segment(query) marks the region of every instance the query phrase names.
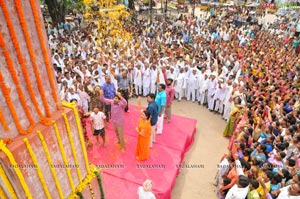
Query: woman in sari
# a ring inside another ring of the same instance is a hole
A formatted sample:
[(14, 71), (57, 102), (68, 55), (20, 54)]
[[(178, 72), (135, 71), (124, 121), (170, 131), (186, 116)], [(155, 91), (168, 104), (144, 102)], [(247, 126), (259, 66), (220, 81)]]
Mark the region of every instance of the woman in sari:
[(240, 110), (239, 105), (241, 100), (238, 98), (236, 98), (234, 105), (230, 114), (230, 116), (223, 132), (223, 136), (226, 137), (230, 137), (232, 136), (235, 129), (236, 120), (239, 118), (240, 114)]
[(136, 151), (136, 159), (142, 161), (148, 159), (150, 151), (149, 145), (150, 141), (151, 133), (150, 114), (150, 112), (146, 110), (142, 111), (142, 112), (138, 122), (138, 126), (136, 129), (136, 130), (138, 133), (138, 137)]

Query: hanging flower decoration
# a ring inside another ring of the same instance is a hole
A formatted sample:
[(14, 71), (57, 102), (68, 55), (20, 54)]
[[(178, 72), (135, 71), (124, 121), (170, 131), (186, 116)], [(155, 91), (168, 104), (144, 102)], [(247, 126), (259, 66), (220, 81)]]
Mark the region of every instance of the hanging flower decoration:
[(56, 104), (56, 106), (58, 110), (61, 109), (60, 101), (57, 94), (54, 79), (51, 63), (49, 59), (49, 55), (47, 51), (47, 46), (45, 43), (45, 41), (43, 35), (43, 31), (41, 22), (39, 17), (38, 8), (35, 0), (30, 0), (30, 2), (33, 14), (34, 19), (36, 26), (39, 39), (42, 50), (42, 52), (46, 68), (49, 79), (51, 89), (54, 100)]
[(15, 34), (14, 26), (11, 20), (8, 9), (7, 8), (4, 0), (0, 0), (0, 5), (5, 18), (10, 35), (12, 43), (13, 43), (15, 49), (19, 64), (20, 64), (21, 70), (26, 83), (29, 94), (30, 97), (34, 107), (41, 120), (43, 124), (47, 125), (51, 125), (50, 119), (48, 122), (47, 120), (43, 115), (43, 114), (40, 109), (36, 98), (35, 96), (36, 96), (34, 92), (26, 66), (26, 64), (22, 55), (19, 43), (17, 37), (16, 32)]
[(21, 2), (20, 0), (15, 0), (16, 9), (19, 17), (21, 27), (22, 27), (23, 32), (24, 36), (27, 46), (30, 57), (32, 64), (33, 69), (37, 83), (37, 86), (40, 93), (45, 110), (46, 115), (50, 118), (51, 114), (45, 93), (45, 91), (43, 87), (43, 83), (39, 74), (38, 68), (31, 41), (25, 17), (24, 18), (24, 13)]

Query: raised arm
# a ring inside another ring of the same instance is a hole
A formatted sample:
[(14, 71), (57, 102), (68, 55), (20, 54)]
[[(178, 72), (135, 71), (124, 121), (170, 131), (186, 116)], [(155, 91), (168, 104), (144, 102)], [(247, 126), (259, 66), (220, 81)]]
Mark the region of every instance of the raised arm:
[(100, 100), (105, 103), (108, 104), (112, 104), (114, 102), (113, 99), (110, 99), (104, 98), (104, 94), (103, 90), (100, 90)]

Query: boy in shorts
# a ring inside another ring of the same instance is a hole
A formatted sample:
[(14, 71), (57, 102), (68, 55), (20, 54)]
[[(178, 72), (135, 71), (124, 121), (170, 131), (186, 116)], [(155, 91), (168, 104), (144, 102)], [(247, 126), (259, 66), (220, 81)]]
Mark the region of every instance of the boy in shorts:
[(99, 111), (99, 108), (94, 108), (93, 112), (91, 114), (92, 127), (93, 131), (93, 135), (96, 136), (97, 141), (97, 145), (99, 145), (100, 141), (100, 137), (102, 137), (103, 142), (103, 146), (106, 146), (105, 133), (105, 121), (106, 117), (104, 113), (101, 111)]

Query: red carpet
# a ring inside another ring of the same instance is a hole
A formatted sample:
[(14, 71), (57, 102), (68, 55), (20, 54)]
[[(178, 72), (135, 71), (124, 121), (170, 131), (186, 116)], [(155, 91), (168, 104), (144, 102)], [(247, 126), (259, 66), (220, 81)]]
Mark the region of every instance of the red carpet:
[[(172, 122), (164, 125), (163, 135), (157, 135), (157, 138), (151, 150), (149, 159), (142, 162), (136, 161), (135, 156), (135, 150), (137, 138), (137, 135), (135, 130), (140, 113), (137, 107), (133, 106), (130, 106), (130, 113), (125, 113), (125, 124), (124, 129), (126, 144), (126, 153), (121, 153), (118, 145), (114, 144), (117, 140), (111, 123), (106, 133), (108, 144), (105, 148), (101, 146), (94, 146), (88, 149), (88, 156), (90, 162), (101, 167), (108, 165), (120, 168), (106, 168), (102, 169), (102, 173), (104, 185), (105, 198), (110, 199), (124, 198), (133, 199), (138, 198), (137, 193), (137, 188), (147, 179), (151, 179), (154, 185), (153, 190), (157, 198), (163, 199), (167, 199), (171, 198), (171, 191), (179, 171), (177, 167), (182, 161), (185, 153), (189, 148), (193, 141), (193, 137), (196, 130), (196, 121), (197, 120), (178, 116), (172, 116)], [(91, 133), (89, 129), (89, 137), (91, 137)], [(95, 143), (95, 138), (91, 139)]]

